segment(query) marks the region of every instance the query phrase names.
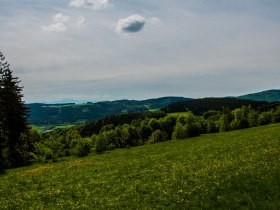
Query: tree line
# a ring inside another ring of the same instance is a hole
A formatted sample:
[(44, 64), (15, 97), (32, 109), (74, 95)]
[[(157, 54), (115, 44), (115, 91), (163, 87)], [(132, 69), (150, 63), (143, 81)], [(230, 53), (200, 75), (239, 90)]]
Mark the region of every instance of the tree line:
[[(158, 118), (154, 118), (148, 115), (144, 118), (136, 118), (128, 123), (115, 123), (105, 124), (98, 130), (87, 136), (82, 136), (85, 134), (81, 127), (76, 127), (65, 130), (57, 130), (51, 133), (45, 134), (40, 137), (42, 139), (34, 144), (34, 151), (32, 155), (34, 161), (40, 161), (57, 160), (62, 157), (72, 155), (82, 157), (92, 153), (101, 153), (108, 150), (113, 150), (119, 148), (128, 148), (148, 144), (152, 144), (165, 141), (172, 140), (186, 139), (204, 134), (222, 132), (259, 126), (280, 122), (280, 106), (266, 111), (255, 110), (250, 105), (232, 110), (223, 107), (222, 111), (210, 110), (204, 112), (201, 116), (195, 115), (191, 112), (177, 113), (168, 114)], [(119, 115), (118, 118), (111, 117), (114, 119), (122, 119)]]
[(266, 111), (272, 108), (278, 107), (279, 103), (277, 102), (271, 102), (271, 103), (264, 101), (258, 101), (248, 100), (230, 97), (226, 97), (228, 98), (207, 98), (197, 99), (186, 101), (182, 101), (174, 103), (162, 108), (161, 110), (167, 113), (181, 112), (190, 111), (196, 115), (201, 115), (205, 112), (209, 110), (215, 110), (222, 111), (224, 106), (232, 110), (237, 108), (241, 108), (243, 106), (248, 106), (250, 105), (253, 109), (261, 111)]

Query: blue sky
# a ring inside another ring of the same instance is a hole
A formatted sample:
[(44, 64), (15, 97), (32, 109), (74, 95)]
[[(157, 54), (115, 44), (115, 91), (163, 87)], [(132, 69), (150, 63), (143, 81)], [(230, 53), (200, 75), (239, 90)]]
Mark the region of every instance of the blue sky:
[(280, 12), (280, 0), (274, 0), (153, 0), (39, 0), (0, 0), (0, 50), (4, 53), (14, 72), (22, 81), (26, 102), (54, 101), (68, 98), (82, 100), (142, 99), (172, 95), (198, 98), (199, 97), (237, 95), (269, 89), (280, 89)]

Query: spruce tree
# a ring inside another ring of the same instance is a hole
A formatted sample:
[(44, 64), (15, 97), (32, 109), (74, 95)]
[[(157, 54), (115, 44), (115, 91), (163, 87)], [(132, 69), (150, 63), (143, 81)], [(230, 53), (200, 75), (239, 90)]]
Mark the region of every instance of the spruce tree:
[(3, 123), (4, 119), (3, 110), (3, 92), (2, 94), (3, 86), (3, 70), (2, 70), (4, 67), (4, 57), (2, 53), (0, 51), (0, 172), (4, 167), (4, 163), (3, 150), (5, 146), (6, 140), (4, 137)]
[(0, 99), (1, 105), (1, 116), (0, 129), (2, 132), (3, 140), (6, 139), (6, 142), (2, 142), (6, 145), (8, 152), (8, 160), (11, 166), (13, 167), (21, 165), (25, 162), (25, 159), (27, 151), (27, 138), (21, 138), (21, 135), (28, 130), (28, 121), (27, 123), (28, 110), (25, 106), (23, 100), (22, 87), (18, 86), (20, 82), (18, 78), (13, 76), (13, 73), (9, 66), (8, 62), (4, 62), (5, 58), (1, 52), (0, 56), (1, 76), (1, 95)]

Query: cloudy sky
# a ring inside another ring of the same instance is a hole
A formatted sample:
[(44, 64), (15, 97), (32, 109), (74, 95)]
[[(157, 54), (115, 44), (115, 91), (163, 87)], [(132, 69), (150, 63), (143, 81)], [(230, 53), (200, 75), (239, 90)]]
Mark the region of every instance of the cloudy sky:
[(197, 97), (238, 95), (269, 89), (280, 89), (280, 0), (274, 0), (140, 0), (4, 0), (0, 0), (0, 50), (4, 53), (14, 72), (22, 81), (26, 102), (33, 102), (51, 101), (65, 99), (93, 100), (140, 99), (173, 95), (174, 96)]

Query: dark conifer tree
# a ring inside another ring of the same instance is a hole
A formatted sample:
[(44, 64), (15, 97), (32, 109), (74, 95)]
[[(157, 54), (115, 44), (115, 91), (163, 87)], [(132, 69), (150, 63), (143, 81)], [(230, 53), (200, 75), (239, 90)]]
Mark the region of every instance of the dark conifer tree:
[(23, 100), (22, 89), (19, 85), (19, 79), (13, 76), (13, 73), (9, 66), (8, 62), (4, 62), (5, 58), (1, 52), (0, 56), (1, 76), (1, 95), (0, 99), (1, 103), (1, 125), (0, 123), (3, 138), (8, 142), (4, 142), (8, 150), (8, 159), (12, 167), (22, 165), (25, 161), (27, 146), (27, 138), (21, 138), (21, 135), (28, 130), (28, 121), (27, 123), (28, 110), (25, 106)]
[(6, 142), (4, 137), (3, 124), (4, 119), (3, 110), (3, 92), (2, 94), (3, 86), (3, 71), (4, 65), (3, 60), (4, 62), (4, 57), (2, 53), (0, 51), (0, 172), (3, 168), (4, 162), (3, 152), (2, 152), (4, 148)]

